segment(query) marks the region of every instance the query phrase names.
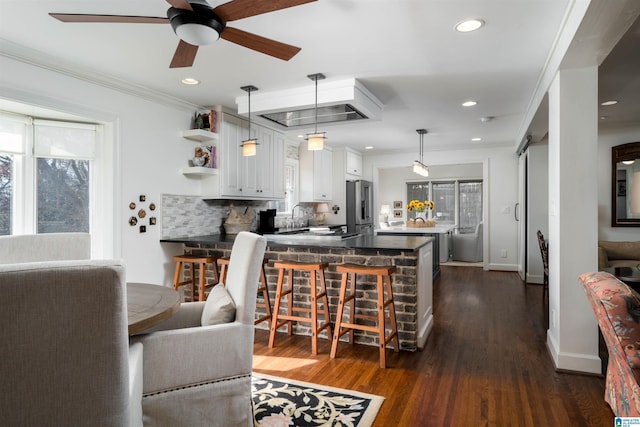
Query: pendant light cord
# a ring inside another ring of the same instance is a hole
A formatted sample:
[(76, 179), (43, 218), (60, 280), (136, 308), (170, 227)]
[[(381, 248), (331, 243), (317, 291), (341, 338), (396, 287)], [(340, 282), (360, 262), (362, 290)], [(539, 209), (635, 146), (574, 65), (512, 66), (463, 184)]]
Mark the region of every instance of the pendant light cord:
[(314, 119), (315, 125), (315, 129), (314, 133), (317, 134), (317, 108), (318, 94), (317, 96), (318, 90), (318, 79), (316, 75), (315, 80), (315, 115)]

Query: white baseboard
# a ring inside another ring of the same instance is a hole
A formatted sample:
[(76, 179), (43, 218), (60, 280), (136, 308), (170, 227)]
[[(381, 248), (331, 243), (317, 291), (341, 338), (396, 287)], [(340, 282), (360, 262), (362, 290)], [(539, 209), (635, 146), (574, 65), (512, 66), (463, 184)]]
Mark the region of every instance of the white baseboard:
[(543, 284), (544, 280), (543, 276), (541, 275), (533, 275), (527, 274), (526, 278), (526, 282), (528, 283), (537, 284)]
[(547, 332), (547, 348), (549, 352), (556, 369), (565, 371), (589, 373), (590, 374), (602, 374), (601, 367), (601, 359), (597, 356), (584, 354), (561, 352), (558, 347), (557, 343), (548, 330)]
[(417, 345), (419, 350), (423, 350), (426, 343), (428, 337), (434, 325), (433, 320), (433, 315), (429, 314), (424, 323), (421, 327), (418, 333), (417, 340)]
[(488, 266), (488, 270), (507, 271), (518, 271), (518, 266), (514, 264), (505, 264), (489, 263)]

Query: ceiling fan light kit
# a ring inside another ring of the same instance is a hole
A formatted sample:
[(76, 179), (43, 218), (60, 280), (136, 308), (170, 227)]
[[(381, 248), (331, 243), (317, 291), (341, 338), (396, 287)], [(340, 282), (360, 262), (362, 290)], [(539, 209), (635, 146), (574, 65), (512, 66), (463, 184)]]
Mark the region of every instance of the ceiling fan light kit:
[(172, 28), (177, 36), (182, 40), (194, 46), (203, 46), (211, 44), (217, 41), (225, 27), (224, 22), (207, 6), (195, 3), (191, 4), (193, 10), (180, 9), (173, 7), (169, 8), (167, 14)]
[(413, 172), (419, 175), (426, 177), (429, 175), (428, 167), (423, 163), (423, 144), (424, 136), (428, 131), (425, 129), (417, 129), (416, 131), (420, 136), (419, 152), (420, 160), (415, 160), (413, 163)]
[(297, 54), (301, 49), (297, 47), (273, 40), (235, 28), (227, 27), (226, 23), (232, 21), (263, 14), (316, 1), (318, 0), (272, 0), (268, 1), (248, 0), (234, 0), (224, 3), (213, 8), (204, 0), (166, 0), (171, 6), (167, 12), (167, 18), (142, 16), (52, 13), (48, 14), (54, 18), (67, 23), (87, 22), (98, 23), (170, 23), (175, 34), (179, 37), (180, 41), (170, 64), (170, 68), (191, 67), (195, 59), (199, 47), (214, 43), (220, 38), (252, 50), (283, 60), (287, 61)]

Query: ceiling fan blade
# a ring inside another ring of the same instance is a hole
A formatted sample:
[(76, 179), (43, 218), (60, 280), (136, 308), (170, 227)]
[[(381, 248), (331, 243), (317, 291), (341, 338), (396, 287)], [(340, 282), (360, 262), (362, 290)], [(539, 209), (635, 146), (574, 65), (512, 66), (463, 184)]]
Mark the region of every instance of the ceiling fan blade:
[(233, 0), (214, 8), (213, 11), (226, 22), (237, 20), (249, 17), (279, 10), (312, 2), (318, 0), (273, 0), (269, 1), (261, 0)]
[(301, 49), (301, 48), (290, 45), (263, 37), (234, 28), (226, 27), (220, 36), (222, 38), (226, 40), (256, 51), (281, 59), (287, 61), (297, 54)]
[(170, 69), (171, 68), (192, 67), (194, 61), (198, 50), (198, 46), (195, 46), (180, 40), (170, 65)]
[(127, 16), (123, 15), (103, 15), (81, 14), (49, 13), (50, 16), (62, 22), (91, 23), (156, 23), (165, 24), (169, 22), (168, 18), (164, 17)]
[(191, 5), (185, 0), (165, 0), (173, 7), (179, 9), (183, 9), (193, 11), (193, 9)]

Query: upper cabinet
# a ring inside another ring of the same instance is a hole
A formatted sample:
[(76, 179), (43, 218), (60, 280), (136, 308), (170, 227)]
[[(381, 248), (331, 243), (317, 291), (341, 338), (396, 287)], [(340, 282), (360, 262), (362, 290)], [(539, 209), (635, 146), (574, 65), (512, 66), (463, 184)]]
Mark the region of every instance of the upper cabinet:
[(332, 201), (333, 158), (333, 154), (331, 149), (325, 145), (324, 150), (314, 151), (310, 151), (303, 147), (300, 148), (300, 158), (299, 162), (300, 174), (300, 202)]
[(251, 128), (252, 137), (258, 138), (257, 155), (245, 157), (242, 154), (241, 143), (249, 137), (248, 121), (232, 114), (223, 112), (217, 115), (221, 121), (219, 125), (220, 132), (218, 156), (219, 160), (219, 179), (209, 179), (203, 186), (204, 198), (262, 199), (284, 199), (284, 135), (279, 132), (252, 123)]
[(346, 164), (345, 174), (354, 176), (355, 177), (362, 177), (362, 156), (359, 152), (346, 148), (345, 151), (345, 166)]

